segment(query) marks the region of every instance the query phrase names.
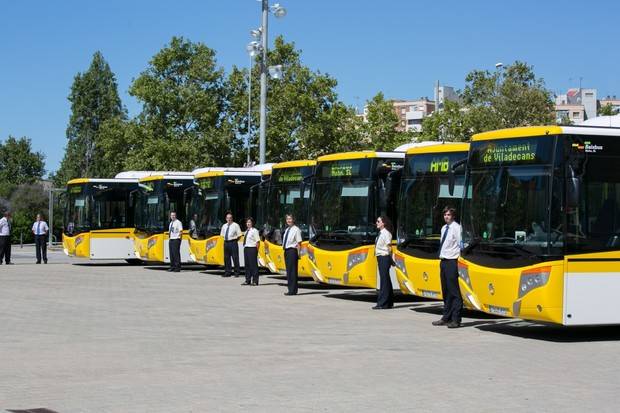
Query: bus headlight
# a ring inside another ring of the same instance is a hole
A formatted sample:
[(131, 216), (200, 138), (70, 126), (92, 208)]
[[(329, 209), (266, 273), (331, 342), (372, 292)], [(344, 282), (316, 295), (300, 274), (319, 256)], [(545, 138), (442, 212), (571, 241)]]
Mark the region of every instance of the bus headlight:
[(401, 271), (405, 276), (406, 277), (408, 277), (406, 268), (405, 264), (405, 260), (404, 257), (398, 254), (394, 254), (393, 259), (394, 257), (394, 263), (397, 269)]
[(353, 252), (352, 252), (348, 255), (347, 266), (347, 271), (349, 271), (354, 267), (359, 264), (365, 261), (368, 255), (368, 249), (363, 249), (365, 250), (361, 250)]
[(206, 250), (207, 252), (216, 247), (217, 243), (217, 239), (211, 239), (206, 242)]
[(522, 271), (519, 284), (519, 292), (518, 297), (521, 298), (534, 289), (543, 286), (547, 284), (549, 280), (551, 269), (551, 267), (545, 267)]
[(468, 269), (467, 265), (461, 262), (458, 262), (458, 272), (459, 276), (463, 281), (471, 290), (473, 288), (472, 287)]

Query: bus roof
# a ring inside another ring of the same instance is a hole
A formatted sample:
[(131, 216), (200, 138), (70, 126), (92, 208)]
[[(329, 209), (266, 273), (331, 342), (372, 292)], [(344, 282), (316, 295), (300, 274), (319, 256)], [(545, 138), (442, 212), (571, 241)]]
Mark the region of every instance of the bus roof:
[(66, 185), (71, 185), (89, 183), (136, 183), (140, 180), (129, 178), (77, 178), (68, 181)]
[(298, 167), (315, 166), (317, 162), (315, 161), (317, 160), (293, 160), (295, 161), (290, 161), (282, 162), (274, 164), (272, 169), (294, 168)]
[(412, 149), (407, 150), (407, 155), (413, 155), (433, 153), (463, 152), (468, 152), (470, 144), (466, 142), (434, 142), (434, 145), (429, 145), (410, 148)]
[(266, 163), (247, 167), (212, 167), (198, 168), (192, 171), (192, 175), (196, 178), (210, 176), (233, 175), (244, 175), (256, 173), (260, 175), (264, 172), (271, 169), (274, 164), (272, 163)]
[(597, 125), (582, 124), (571, 126), (536, 126), (511, 128), (485, 132), (473, 135), (471, 141), (477, 141), (501, 139), (520, 138), (533, 137), (551, 135), (585, 135), (620, 136), (620, 127), (605, 127)]
[(194, 178), (192, 174), (188, 172), (183, 173), (173, 174), (166, 173), (159, 175), (154, 175), (146, 176), (140, 179), (139, 182), (145, 182), (163, 180), (169, 179), (192, 180)]
[(367, 151), (359, 151), (355, 152), (346, 152), (330, 154), (321, 156), (317, 158), (318, 162), (330, 161), (345, 160), (357, 159), (374, 158), (404, 158), (404, 152), (389, 152)]
[(169, 171), (125, 171), (117, 174), (114, 178), (125, 178), (140, 179), (151, 176), (184, 176), (189, 174), (189, 172)]

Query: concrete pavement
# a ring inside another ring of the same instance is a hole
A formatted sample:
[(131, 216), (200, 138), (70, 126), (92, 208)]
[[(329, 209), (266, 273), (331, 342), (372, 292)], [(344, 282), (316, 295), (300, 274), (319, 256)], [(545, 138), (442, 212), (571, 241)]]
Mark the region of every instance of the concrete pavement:
[(619, 327), (566, 329), (466, 313), (464, 328), (453, 330), (430, 325), (439, 315), (439, 303), (402, 296), (393, 311), (371, 311), (375, 294), (371, 291), (333, 288), (303, 282), (298, 297), (285, 297), (282, 277), (263, 276), (259, 287), (241, 287), (241, 279), (219, 277), (217, 272), (196, 268), (174, 275), (157, 266), (137, 267), (120, 264), (63, 264), (64, 256), (52, 252), (49, 265), (34, 265), (26, 252), (15, 259), (16, 266), (0, 266), (0, 410), (47, 408), (59, 413), (90, 412), (279, 412), (442, 411), (451, 410), (468, 411), (616, 411), (619, 376)]

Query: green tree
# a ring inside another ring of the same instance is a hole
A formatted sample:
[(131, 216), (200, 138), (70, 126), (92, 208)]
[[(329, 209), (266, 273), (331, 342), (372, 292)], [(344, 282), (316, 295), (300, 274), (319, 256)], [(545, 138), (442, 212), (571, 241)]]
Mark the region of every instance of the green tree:
[[(268, 65), (283, 65), (283, 78), (269, 80), (267, 118), (267, 146), (266, 157), (269, 162), (276, 162), (293, 159), (312, 158), (327, 153), (357, 149), (360, 145), (361, 132), (359, 129), (360, 123), (355, 114), (354, 109), (342, 103), (335, 91), (338, 82), (329, 75), (310, 69), (301, 62), (301, 50), (296, 49), (294, 43), (285, 41), (281, 35), (275, 39), (274, 46), (268, 53)], [(227, 79), (227, 97), (228, 105), (227, 116), (235, 134), (244, 140), (248, 132), (247, 126), (248, 96), (248, 71), (234, 67)], [(259, 103), (260, 93), (259, 82), (260, 68), (258, 58), (252, 69), (252, 127), (250, 131), (252, 152), (252, 159), (258, 158)], [(242, 149), (238, 156), (239, 160), (246, 158)]]
[(466, 86), (460, 94), (461, 102), (446, 102), (445, 109), (425, 119), (422, 125), (421, 138), (425, 140), (437, 140), (442, 139), (460, 141), (467, 141), (473, 134), (496, 129), (535, 125), (554, 124), (554, 107), (550, 91), (546, 89), (543, 79), (536, 77), (532, 67), (523, 62), (517, 61), (501, 70), (494, 72), (474, 70), (465, 77)]
[(37, 183), (28, 183), (17, 186), (10, 196), (9, 203), (13, 216), (12, 235), (12, 242), (17, 243), (21, 240), (25, 243), (29, 243), (35, 241), (31, 229), (31, 228), (37, 214), (41, 214), (46, 215), (48, 207), (48, 195), (41, 184)]
[(412, 140), (412, 134), (406, 133), (399, 130), (400, 124), (399, 118), (394, 109), (392, 101), (386, 99), (381, 91), (366, 104), (367, 116), (362, 128), (366, 146), (369, 149), (385, 151), (389, 151), (404, 143), (408, 142)]
[(598, 115), (601, 116), (612, 116), (617, 115), (620, 111), (615, 109), (611, 103), (607, 103), (606, 105), (602, 106), (599, 110)]
[(71, 114), (66, 133), (67, 143), (65, 154), (60, 167), (54, 176), (56, 185), (63, 185), (70, 179), (78, 177), (93, 177), (104, 176), (106, 168), (102, 161), (104, 154), (99, 144), (99, 132), (102, 124), (111, 119), (124, 119), (126, 114), (118, 94), (116, 79), (108, 64), (100, 52), (96, 52), (88, 70), (75, 76), (68, 99), (71, 103)]
[(23, 137), (18, 139), (10, 135), (4, 142), (0, 141), (0, 197), (7, 198), (18, 185), (23, 184), (30, 184), (35, 182), (42, 177), (45, 172), (44, 167), (44, 155), (40, 152), (33, 152), (30, 139)]
[(215, 51), (201, 43), (194, 43), (179, 37), (173, 37), (170, 43), (156, 54), (151, 60), (148, 68), (135, 79), (129, 93), (143, 103), (142, 112), (134, 119), (128, 122), (110, 121), (104, 127), (104, 141), (102, 145), (106, 150), (105, 160), (117, 159), (110, 167), (115, 170), (124, 169), (155, 169), (190, 170), (202, 166), (216, 166), (229, 164), (232, 152), (240, 145), (225, 115), (226, 104), (223, 69), (217, 66)]

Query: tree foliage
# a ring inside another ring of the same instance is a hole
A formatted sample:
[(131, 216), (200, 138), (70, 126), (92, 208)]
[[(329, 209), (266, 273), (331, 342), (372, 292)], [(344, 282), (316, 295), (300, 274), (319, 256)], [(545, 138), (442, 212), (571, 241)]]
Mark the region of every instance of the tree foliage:
[(364, 138), (365, 148), (383, 151), (389, 151), (393, 150), (398, 146), (412, 140), (412, 135), (398, 130), (399, 126), (399, 118), (394, 109), (393, 103), (385, 99), (384, 94), (380, 92), (367, 102), (366, 108), (367, 112), (366, 117), (366, 122), (363, 123), (362, 131)]
[(30, 139), (23, 137), (18, 139), (10, 135), (4, 142), (0, 141), (0, 197), (8, 197), (17, 186), (23, 184), (32, 184), (42, 177), (45, 172), (44, 167), (44, 155), (40, 152), (33, 152)]
[(616, 115), (620, 113), (620, 110), (614, 109), (613, 105), (611, 103), (607, 103), (607, 104), (601, 107), (598, 114), (600, 116), (612, 116)]
[(65, 154), (60, 167), (55, 176), (56, 185), (62, 185), (72, 178), (81, 177), (92, 177), (103, 176), (106, 167), (103, 161), (104, 153), (100, 145), (100, 127), (107, 121), (111, 119), (124, 119), (126, 114), (118, 94), (116, 79), (108, 64), (100, 52), (95, 52), (89, 68), (85, 73), (79, 73), (75, 76), (68, 99), (71, 103), (71, 114), (66, 133), (67, 143)]
[(143, 103), (142, 111), (136, 118), (128, 122), (110, 121), (104, 126), (103, 144), (110, 170), (118, 171), (122, 169), (191, 170), (200, 166), (219, 166), (229, 164), (232, 152), (240, 145), (225, 115), (226, 105), (223, 69), (217, 66), (215, 51), (201, 43), (195, 43), (175, 36), (169, 44), (157, 53), (151, 60), (148, 67), (132, 84), (129, 93)]
[(421, 138), (427, 140), (436, 140), (440, 139), (460, 141), (467, 141), (473, 134), (490, 130), (523, 126), (551, 124), (555, 122), (554, 115), (554, 107), (550, 91), (546, 89), (543, 80), (535, 76), (532, 65), (517, 61), (501, 70), (493, 73), (485, 70), (474, 70), (465, 77), (466, 86), (460, 94), (461, 102), (446, 102), (444, 110), (423, 120)]

